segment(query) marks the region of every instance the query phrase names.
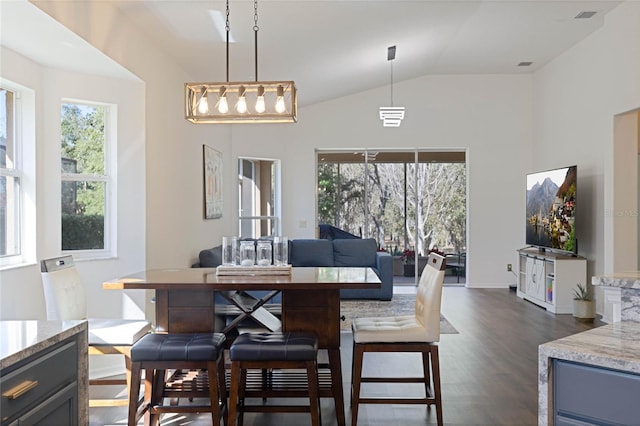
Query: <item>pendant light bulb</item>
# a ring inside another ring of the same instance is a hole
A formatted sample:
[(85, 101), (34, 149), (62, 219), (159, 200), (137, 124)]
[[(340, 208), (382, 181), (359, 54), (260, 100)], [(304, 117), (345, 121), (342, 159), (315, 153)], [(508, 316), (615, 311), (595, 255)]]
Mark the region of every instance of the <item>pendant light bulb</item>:
[(283, 86), (279, 85), (277, 88), (277, 95), (276, 100), (275, 109), (277, 113), (283, 113), (287, 110), (286, 109), (284, 98), (284, 90)]
[(246, 94), (246, 89), (244, 86), (240, 86), (239, 91), (239, 95), (238, 100), (236, 104), (236, 108), (237, 112), (243, 114), (247, 112), (247, 106), (245, 92)]
[(222, 85), (219, 92), (219, 96), (217, 108), (219, 113), (224, 114), (228, 113), (229, 107), (228, 109), (228, 104), (226, 96), (226, 88)]
[(203, 86), (201, 90), (201, 95), (200, 100), (198, 104), (198, 112), (202, 114), (208, 114), (209, 110), (208, 102), (207, 91), (206, 87)]
[(264, 86), (260, 85), (258, 88), (257, 94), (257, 98), (256, 102), (255, 109), (257, 113), (264, 113), (266, 110), (266, 108), (264, 96)]

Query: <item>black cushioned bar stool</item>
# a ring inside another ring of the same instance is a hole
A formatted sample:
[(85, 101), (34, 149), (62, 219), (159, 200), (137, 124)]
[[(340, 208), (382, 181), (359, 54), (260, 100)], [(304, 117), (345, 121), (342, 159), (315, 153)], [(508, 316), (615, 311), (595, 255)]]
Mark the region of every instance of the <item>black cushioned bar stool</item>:
[[(310, 412), (313, 426), (320, 426), (320, 414), (317, 365), (318, 339), (313, 333), (297, 332), (268, 332), (264, 333), (243, 333), (235, 339), (230, 348), (231, 372), (231, 379), (229, 401), (229, 426), (236, 426), (236, 416), (242, 426), (244, 412)], [(265, 376), (257, 373), (260, 383), (254, 390), (247, 385), (247, 372), (250, 368), (259, 371), (277, 369), (285, 370), (296, 369), (306, 369), (306, 380), (303, 384), (293, 376), (282, 375), (282, 380), (276, 381), (275, 373)], [(247, 405), (245, 399), (249, 397), (284, 397), (288, 398), (305, 397), (309, 398), (309, 405)]]
[[(128, 425), (136, 425), (141, 416), (145, 415), (145, 425), (158, 425), (161, 413), (187, 413), (212, 412), (213, 425), (219, 426), (221, 415), (226, 422), (227, 412), (224, 359), (225, 335), (221, 333), (199, 333), (195, 334), (148, 334), (133, 345), (131, 349), (131, 387), (129, 391), (129, 406)], [(139, 398), (142, 371), (145, 371), (143, 399)], [(194, 398), (208, 398), (209, 404), (194, 402)], [(164, 405), (165, 398), (172, 398), (171, 405)], [(181, 405), (175, 403), (174, 397), (182, 399)]]

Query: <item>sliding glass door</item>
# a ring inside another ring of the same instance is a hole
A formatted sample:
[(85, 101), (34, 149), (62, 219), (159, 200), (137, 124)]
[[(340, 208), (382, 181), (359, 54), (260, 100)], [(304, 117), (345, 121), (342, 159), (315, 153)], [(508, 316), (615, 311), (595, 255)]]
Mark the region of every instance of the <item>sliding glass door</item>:
[(466, 172), (464, 152), (406, 151), (317, 151), (317, 224), (328, 224), (360, 237), (376, 239), (381, 250), (385, 250), (394, 255), (394, 275), (404, 275), (405, 264), (417, 263), (419, 268), (413, 267), (412, 276), (421, 272), (430, 249), (435, 249), (457, 255), (466, 251)]

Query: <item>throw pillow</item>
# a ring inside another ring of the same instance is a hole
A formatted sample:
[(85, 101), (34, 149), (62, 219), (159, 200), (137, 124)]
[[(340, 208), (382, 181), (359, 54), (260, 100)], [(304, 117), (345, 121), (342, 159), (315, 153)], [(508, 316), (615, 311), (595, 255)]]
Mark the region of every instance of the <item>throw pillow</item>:
[(333, 239), (334, 259), (334, 265), (345, 267), (376, 267), (376, 259), (377, 243), (375, 239)]
[(216, 267), (222, 264), (222, 245), (209, 249), (203, 250), (199, 253), (199, 257), (200, 267)]
[(311, 267), (334, 266), (333, 249), (332, 241), (321, 239), (295, 239), (289, 241), (289, 261), (292, 266), (301, 267)]

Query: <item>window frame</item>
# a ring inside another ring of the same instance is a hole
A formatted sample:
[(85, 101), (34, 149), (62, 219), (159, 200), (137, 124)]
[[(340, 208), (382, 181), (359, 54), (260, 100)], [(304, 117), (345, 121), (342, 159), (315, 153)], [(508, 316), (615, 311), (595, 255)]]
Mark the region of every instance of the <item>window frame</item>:
[[(95, 182), (104, 184), (104, 217), (103, 221), (104, 231), (103, 249), (90, 249), (62, 250), (62, 204), (59, 209), (60, 219), (60, 244), (59, 248), (62, 254), (71, 254), (77, 259), (88, 259), (109, 258), (117, 256), (117, 249), (115, 231), (117, 227), (115, 222), (117, 217), (116, 204), (116, 166), (115, 153), (117, 129), (117, 105), (109, 103), (79, 99), (63, 98), (60, 103), (60, 112), (63, 105), (68, 104), (91, 107), (96, 106), (104, 108), (104, 142), (103, 149), (104, 175), (62, 172), (61, 162), (63, 158), (59, 155), (58, 169), (60, 173), (60, 192), (63, 182)], [(57, 147), (61, 150), (61, 139)]]
[(36, 93), (34, 89), (0, 76), (0, 86), (15, 93), (14, 130), (16, 141), (16, 158), (14, 162), (21, 172), (21, 177), (19, 193), (19, 221), (20, 254), (0, 257), (0, 270), (10, 269), (36, 263), (36, 228), (37, 222), (36, 203)]
[(22, 100), (22, 92), (23, 88), (19, 86), (2, 79), (0, 79), (0, 86), (5, 90), (13, 94), (12, 122), (13, 140), (13, 167), (0, 167), (0, 176), (9, 177), (13, 177), (16, 181), (16, 193), (14, 197), (14, 214), (16, 221), (13, 226), (13, 232), (16, 236), (15, 253), (4, 255), (0, 255), (0, 267), (8, 266), (22, 263), (25, 261), (23, 252), (24, 242), (24, 223), (25, 223), (23, 202), (24, 198), (24, 191), (23, 186), (24, 178), (23, 155), (22, 125), (23, 121)]
[[(388, 148), (384, 149), (317, 149), (315, 151), (315, 181), (316, 185), (315, 208), (315, 216), (316, 228), (320, 225), (319, 207), (320, 203), (319, 189), (320, 185), (319, 178), (320, 164), (338, 164), (338, 176), (340, 176), (340, 164), (362, 165), (362, 188), (364, 195), (363, 211), (362, 238), (378, 237), (370, 234), (369, 220), (371, 216), (368, 200), (372, 192), (369, 186), (369, 165), (377, 163), (405, 164), (405, 184), (403, 196), (405, 200), (404, 219), (405, 223), (402, 227), (405, 231), (400, 249), (411, 248), (425, 255), (429, 247), (425, 247), (421, 242), (419, 231), (419, 219), (417, 215), (408, 213), (406, 200), (410, 197), (407, 181), (411, 180), (413, 189), (418, 188), (418, 174), (414, 172), (407, 174), (406, 165), (414, 165), (416, 172), (421, 164), (439, 163), (450, 164), (456, 163), (465, 164), (465, 175), (468, 176), (467, 152), (461, 149), (431, 148), (399, 149)], [(465, 223), (468, 223), (469, 193), (465, 177)], [(465, 225), (464, 233), (465, 237), (463, 250), (466, 250), (468, 238), (468, 226)], [(407, 233), (407, 225), (409, 221), (413, 222), (413, 230), (412, 234)], [(340, 228), (340, 219), (338, 215), (338, 223), (329, 223)], [(417, 201), (421, 196), (413, 192), (413, 196)], [(340, 204), (341, 200), (337, 199), (335, 203)], [(346, 231), (356, 234), (353, 230)]]
[[(244, 238), (260, 238), (264, 236), (274, 236), (281, 235), (282, 231), (281, 184), (281, 161), (278, 159), (243, 156), (239, 156), (237, 161), (238, 173), (238, 235)], [(273, 214), (261, 215), (245, 214), (246, 207), (251, 207), (251, 214), (257, 211), (261, 214), (264, 207), (258, 194), (262, 190), (267, 190), (271, 193), (269, 198), (272, 203), (271, 209)], [(268, 184), (260, 179), (260, 184), (256, 185), (255, 180), (260, 174), (257, 170), (256, 164), (263, 166), (269, 164), (271, 169), (269, 174), (270, 178)], [(251, 184), (249, 188), (245, 188), (244, 162), (249, 162), (251, 166)], [(263, 229), (263, 223), (272, 231), (264, 235), (257, 235)], [(250, 206), (243, 205), (245, 201), (250, 201)]]

